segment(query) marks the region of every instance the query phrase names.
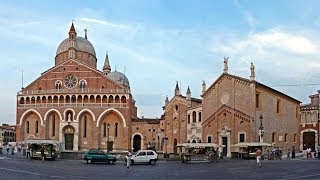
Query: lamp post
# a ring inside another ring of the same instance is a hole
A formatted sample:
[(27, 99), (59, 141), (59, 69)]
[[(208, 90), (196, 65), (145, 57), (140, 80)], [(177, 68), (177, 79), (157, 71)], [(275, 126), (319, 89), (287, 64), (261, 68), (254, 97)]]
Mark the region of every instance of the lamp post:
[(110, 125), (108, 122), (107, 127), (107, 150), (109, 153), (109, 135)]
[(260, 141), (261, 144), (263, 142), (264, 128), (262, 123), (263, 119), (263, 117), (261, 114), (259, 119), (260, 119), (259, 133)]

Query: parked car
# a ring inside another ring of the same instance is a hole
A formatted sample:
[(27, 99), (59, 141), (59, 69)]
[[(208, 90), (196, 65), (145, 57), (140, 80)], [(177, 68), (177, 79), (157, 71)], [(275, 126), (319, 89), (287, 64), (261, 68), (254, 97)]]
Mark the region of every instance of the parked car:
[(91, 149), (85, 153), (84, 156), (84, 160), (88, 163), (90, 164), (96, 162), (105, 162), (110, 164), (114, 164), (116, 161), (116, 157), (112, 155), (108, 154), (107, 155), (104, 151), (96, 149)]
[[(138, 163), (148, 163), (153, 165), (157, 162), (158, 158), (158, 154), (153, 150), (138, 150), (136, 154), (131, 156), (131, 164)], [(127, 162), (127, 158), (129, 157), (125, 156), (125, 162)]]

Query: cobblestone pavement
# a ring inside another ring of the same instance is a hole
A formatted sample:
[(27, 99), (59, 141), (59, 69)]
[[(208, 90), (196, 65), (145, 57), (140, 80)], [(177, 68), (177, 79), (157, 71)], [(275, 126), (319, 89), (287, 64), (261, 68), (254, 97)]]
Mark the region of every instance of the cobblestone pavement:
[(0, 154), (0, 175), (1, 179), (61, 179), (320, 179), (320, 171), (319, 173), (320, 160), (316, 159), (308, 160), (277, 160), (262, 161), (262, 168), (256, 167), (255, 160), (221, 160), (217, 162), (208, 163), (192, 164), (181, 163), (180, 161), (159, 161), (154, 165), (133, 165), (128, 171), (123, 161), (117, 161), (114, 165), (104, 164), (87, 164), (81, 160), (68, 160), (60, 159), (53, 161), (30, 160), (23, 156)]

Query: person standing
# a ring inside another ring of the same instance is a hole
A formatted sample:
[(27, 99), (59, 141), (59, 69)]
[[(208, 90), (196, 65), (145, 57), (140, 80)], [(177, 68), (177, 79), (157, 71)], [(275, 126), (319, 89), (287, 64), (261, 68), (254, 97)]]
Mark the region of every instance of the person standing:
[(309, 159), (309, 157), (312, 158), (311, 152), (311, 148), (309, 148), (311, 147), (307, 148), (307, 159)]
[(127, 158), (127, 169), (129, 170), (130, 169), (131, 161), (132, 154), (130, 149), (128, 149)]
[(44, 152), (44, 146), (42, 146), (40, 152), (41, 150), (41, 159), (44, 160), (45, 159), (44, 155), (45, 157)]
[(295, 159), (295, 148), (296, 147), (292, 146), (291, 157), (293, 159)]
[(257, 166), (261, 167), (262, 165), (261, 164), (261, 160), (262, 152), (259, 148), (256, 150), (256, 154)]

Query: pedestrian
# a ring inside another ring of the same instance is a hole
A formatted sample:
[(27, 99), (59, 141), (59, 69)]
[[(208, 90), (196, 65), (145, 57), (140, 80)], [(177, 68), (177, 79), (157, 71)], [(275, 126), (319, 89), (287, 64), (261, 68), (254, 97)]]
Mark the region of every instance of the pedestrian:
[(130, 149), (128, 149), (127, 158), (127, 168), (129, 171), (131, 163), (131, 158), (132, 154)]
[(256, 150), (256, 154), (257, 166), (259, 167), (263, 166), (261, 164), (261, 160), (262, 152), (259, 148)]
[(290, 157), (290, 149), (288, 149), (287, 154), (287, 158), (289, 161)]
[(6, 148), (7, 154), (9, 154), (9, 145), (7, 145)]
[(45, 159), (44, 150), (44, 146), (41, 146), (41, 151), (40, 149), (41, 153), (41, 159), (44, 160)]
[(307, 159), (309, 159), (309, 157), (312, 158), (311, 152), (311, 148), (309, 148), (311, 147), (307, 148)]
[(292, 146), (291, 157), (293, 159), (295, 159), (295, 148), (296, 147)]

